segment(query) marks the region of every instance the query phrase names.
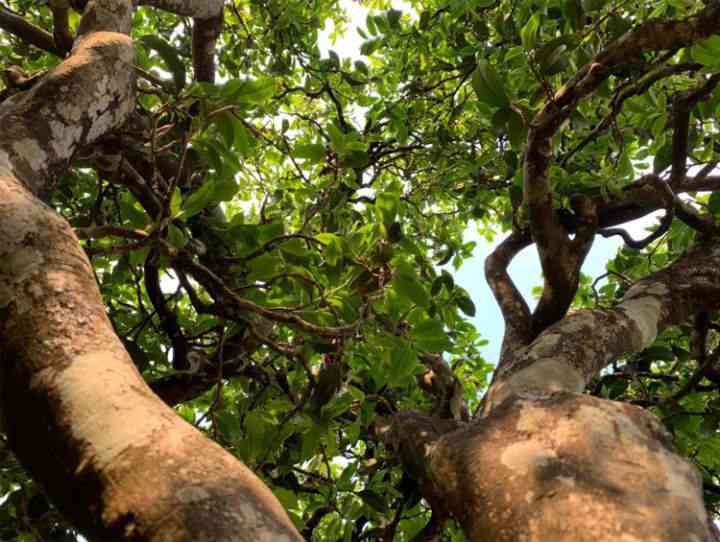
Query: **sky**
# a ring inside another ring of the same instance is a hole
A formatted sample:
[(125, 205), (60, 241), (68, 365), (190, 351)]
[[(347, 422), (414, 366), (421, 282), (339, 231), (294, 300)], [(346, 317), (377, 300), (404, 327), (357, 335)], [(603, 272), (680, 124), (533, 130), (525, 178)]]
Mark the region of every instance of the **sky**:
[[(473, 241), (477, 243), (473, 256), (458, 271), (448, 268), (453, 274), (457, 283), (468, 291), (477, 308), (476, 316), (471, 320), (488, 344), (481, 348), (481, 353), (486, 360), (495, 363), (498, 359), (504, 327), (502, 315), (484, 278), (484, 260), (505, 236), (498, 233), (491, 243), (479, 235), (474, 226), (466, 230), (465, 241)], [(342, 35), (333, 37), (334, 25), (329, 19), (319, 37), (318, 43), (322, 56), (327, 56), (329, 49), (333, 50), (342, 58), (349, 57), (354, 60), (362, 58), (360, 51), (363, 39), (357, 32), (358, 27), (365, 28), (365, 22), (368, 10), (352, 0), (341, 0), (340, 5), (348, 15), (347, 29)], [(542, 284), (541, 268), (535, 247), (530, 246), (517, 255), (509, 267), (510, 274), (518, 288), (532, 309), (536, 302), (531, 289)], [(597, 236), (593, 246), (582, 268), (583, 274), (596, 278), (604, 273), (607, 262), (614, 257), (622, 242), (618, 237), (607, 239)], [(634, 238), (643, 238), (646, 234), (646, 228), (656, 223), (657, 215), (650, 215), (624, 226)], [(415, 16), (407, 2), (395, 1), (393, 7)]]

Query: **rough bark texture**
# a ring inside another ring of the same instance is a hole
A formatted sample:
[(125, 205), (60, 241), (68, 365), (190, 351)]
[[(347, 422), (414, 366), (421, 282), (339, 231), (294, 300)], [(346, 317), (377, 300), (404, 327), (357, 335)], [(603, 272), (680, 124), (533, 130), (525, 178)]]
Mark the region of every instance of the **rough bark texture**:
[(595, 541), (653, 542), (686, 540), (696, 542), (710, 539), (699, 473), (671, 450), (669, 436), (654, 417), (640, 408), (577, 394), (560, 392), (542, 397), (515, 398), (505, 403), (481, 423), (447, 434), (426, 448), (430, 474), (438, 491), (449, 498), (449, 507), (472, 541)]
[(133, 47), (128, 35), (132, 12), (131, 1), (88, 2), (71, 56), (31, 90), (4, 101), (0, 116), (4, 130), (0, 137), (0, 306), (0, 404), (5, 431), (15, 452), (64, 512), (94, 540), (218, 541), (223, 540), (300, 540), (299, 535), (269, 490), (239, 461), (182, 420), (149, 390), (110, 325), (91, 267), (69, 224), (38, 199), (52, 189), (52, 179), (64, 168), (80, 146), (88, 144), (125, 121), (133, 108)]
[[(438, 357), (424, 359), (429, 369), (420, 380), (454, 419), (439, 420), (407, 413), (397, 415), (386, 439), (398, 450), (408, 472), (421, 482), (435, 519), (455, 515), (472, 541), (712, 541), (697, 472), (671, 449), (668, 436), (654, 418), (639, 408), (581, 395), (587, 383), (617, 356), (648, 347), (662, 328), (685, 320), (696, 312), (720, 308), (720, 242), (711, 239), (667, 269), (635, 284), (615, 309), (566, 313), (577, 287), (579, 270), (597, 228), (648, 212), (668, 202), (653, 190), (650, 199), (643, 184), (628, 191), (623, 202), (598, 207), (578, 201), (573, 225), (564, 223), (553, 208), (547, 178), (551, 137), (577, 104), (609, 76), (610, 70), (631, 49), (635, 54), (687, 46), (720, 29), (720, 5), (713, 1), (696, 17), (686, 21), (645, 23), (605, 49), (559, 92), (537, 118), (530, 132), (525, 168), (525, 196), (531, 221), (529, 232), (517, 232), (488, 260), (488, 277), (509, 325), (502, 360), (479, 417), (467, 424), (459, 385)], [(69, 224), (41, 202), (78, 150), (125, 123), (134, 108), (133, 46), (129, 36), (133, 4), (130, 0), (90, 0), (69, 58), (35, 85), (0, 104), (0, 284), (0, 407), (4, 429), (15, 452), (69, 518), (96, 540), (215, 541), (289, 541), (302, 539), (270, 492), (242, 463), (176, 416), (145, 384), (108, 320), (90, 264)], [(214, 79), (214, 46), (222, 21), (223, 1), (145, 0), (140, 3), (196, 18), (194, 53), (196, 77), (204, 82)], [(320, 327), (288, 313), (270, 310), (238, 297), (208, 270), (189, 261), (201, 283), (238, 314), (246, 310), (330, 339), (355, 334), (356, 326)], [(505, 271), (514, 254), (532, 241), (538, 246), (547, 284), (539, 309), (532, 315)], [(55, 41), (0, 9), (0, 21), (46, 50), (58, 49)], [(699, 188), (684, 178), (683, 158), (687, 150), (680, 140), (677, 145), (676, 192)], [(124, 176), (141, 175), (126, 160), (119, 165)], [(180, 395), (174, 388), (164, 396), (170, 402)]]
[(550, 328), (503, 366), (488, 394), (487, 411), (509, 397), (518, 393), (564, 391), (580, 392), (613, 359), (623, 354), (639, 351), (649, 346), (664, 327), (685, 321), (692, 314), (717, 307), (720, 302), (720, 278), (716, 272), (720, 259), (720, 244), (716, 241), (701, 246), (671, 266), (637, 283), (628, 291), (619, 305), (613, 310), (585, 310), (572, 313)]
[[(635, 185), (619, 204), (577, 201), (573, 221), (564, 221), (554, 207), (547, 173), (552, 158), (551, 139), (581, 101), (611, 75), (613, 66), (648, 52), (682, 48), (701, 40), (720, 30), (720, 2), (709, 2), (696, 16), (676, 21), (649, 21), (633, 29), (601, 51), (550, 99), (530, 124), (524, 166), (524, 196), (530, 222), (527, 231), (515, 231), (486, 261), (486, 277), (507, 321), (501, 359), (478, 418), (468, 425), (441, 426), (436, 419), (410, 414), (396, 415), (385, 436), (420, 482), (433, 511), (455, 515), (472, 541), (636, 541), (715, 540), (702, 500), (702, 481), (695, 469), (672, 450), (669, 437), (652, 415), (634, 406), (581, 395), (587, 384), (616, 357), (648, 348), (663, 328), (685, 321), (694, 314), (720, 308), (720, 244), (715, 223), (684, 205), (676, 196), (693, 182), (685, 176), (686, 145), (678, 141), (671, 187), (653, 175)], [(671, 266), (635, 284), (613, 310), (585, 310), (566, 314), (577, 290), (578, 273), (597, 229), (630, 219), (649, 206), (666, 207), (668, 218), (653, 239), (665, 232), (674, 214), (704, 235), (704, 241)], [(536, 244), (546, 281), (538, 308), (532, 315), (506, 271), (512, 257), (531, 241)]]
[(720, 281), (716, 272), (720, 259), (720, 242), (714, 241), (696, 249), (668, 268), (636, 284), (614, 310), (586, 310), (572, 313), (544, 332), (500, 370), (485, 400), (483, 415), (469, 424), (441, 425), (438, 420), (420, 416), (398, 415), (387, 438), (423, 485), (426, 498), (459, 519), (471, 540), (645, 541), (713, 540), (701, 495), (702, 481), (695, 469), (672, 450), (669, 436), (654, 416), (637, 407), (580, 394), (588, 382), (617, 355), (645, 349), (665, 326), (686, 320), (693, 312), (720, 307)]

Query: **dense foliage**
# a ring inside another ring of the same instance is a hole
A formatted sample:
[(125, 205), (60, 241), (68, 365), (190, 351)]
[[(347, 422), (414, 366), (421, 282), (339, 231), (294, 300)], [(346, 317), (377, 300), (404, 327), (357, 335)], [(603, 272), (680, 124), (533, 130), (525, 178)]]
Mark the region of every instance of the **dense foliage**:
[[(474, 254), (466, 233), (472, 228), (489, 238), (527, 227), (527, 212), (522, 203), (523, 159), (528, 126), (557, 90), (609, 43), (650, 18), (686, 18), (704, 7), (694, 0), (413, 0), (399, 6), (384, 0), (361, 2), (370, 12), (358, 31), (364, 40), (361, 60), (319, 54), (318, 33), (331, 20), (338, 34), (353, 25), (337, 0), (235, 0), (227, 2), (217, 53), (216, 83), (195, 81), (192, 62), (191, 21), (150, 8), (138, 8), (133, 29), (137, 47), (137, 110), (132, 123), (76, 158), (73, 169), (61, 179), (49, 203), (71, 221), (91, 257), (114, 327), (153, 389), (183, 416), (241, 459), (265, 480), (308, 540), (410, 540), (426, 526), (431, 514), (411, 470), (384, 445), (378, 427), (392, 413), (410, 409), (463, 420), (477, 408), (494, 362), (481, 357), (482, 334), (471, 323), (478, 309), (451, 272)], [(685, 152), (693, 184), (682, 197), (700, 212), (720, 213), (720, 196), (714, 194), (720, 96), (711, 73), (720, 69), (720, 37), (714, 36), (695, 47), (631, 56), (592, 94), (584, 98), (553, 139), (550, 178), (554, 208), (571, 222), (573, 196), (587, 195), (600, 206), (618, 202), (650, 172), (669, 181), (676, 174), (679, 97), (705, 85), (708, 90), (689, 106)], [(669, 329), (646, 351), (617, 361), (587, 392), (650, 407), (669, 428), (680, 451), (701, 468), (709, 507), (720, 502), (719, 327), (712, 314), (702, 314), (689, 324)], [(666, 265), (692, 244), (697, 231), (670, 215), (656, 239), (641, 248), (625, 247), (608, 265), (608, 273), (597, 285), (583, 276), (573, 306), (612, 306), (632, 282)], [(0, 464), (0, 540), (76, 540), (75, 535), (6, 450)], [(31, 46), (10, 33), (2, 33), (0, 43), (8, 96), (17, 90), (18, 71), (25, 79), (59, 63), (60, 55)], [(53, 5), (13, 0), (5, 5), (38, 27), (54, 31)], [(426, 378), (440, 354), (455, 375), (441, 385)], [(462, 540), (460, 532), (448, 523), (443, 540)], [(69, 11), (71, 32), (80, 17)], [(456, 398), (459, 385), (467, 406)]]

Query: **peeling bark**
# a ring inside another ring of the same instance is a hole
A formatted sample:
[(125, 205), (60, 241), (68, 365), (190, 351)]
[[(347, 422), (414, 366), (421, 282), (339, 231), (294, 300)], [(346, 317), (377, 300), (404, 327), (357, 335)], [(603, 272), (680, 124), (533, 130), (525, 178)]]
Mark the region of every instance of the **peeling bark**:
[(444, 435), (431, 445), (428, 455), (429, 475), (447, 500), (452, 513), (461, 523), (469, 539), (475, 541), (536, 541), (653, 542), (686, 540), (695, 542), (711, 540), (701, 493), (701, 479), (695, 469), (671, 450), (669, 436), (654, 417), (638, 407), (570, 393), (558, 393), (539, 398), (515, 398), (496, 410), (479, 424)]
[(682, 322), (695, 313), (720, 307), (720, 278), (716, 271), (720, 261), (720, 242), (715, 240), (697, 248), (674, 264), (637, 283), (627, 292), (622, 301), (615, 309), (605, 310), (599, 309), (576, 311), (546, 330), (509, 364), (503, 366), (488, 394), (485, 406), (487, 411), (511, 396), (522, 393), (544, 393), (556, 391), (580, 392), (611, 360), (623, 354), (639, 351), (652, 344), (658, 333), (666, 326)]
[(215, 541), (289, 541), (302, 539), (271, 492), (239, 461), (181, 419), (151, 392), (112, 329), (90, 264), (69, 224), (37, 198), (52, 190), (54, 176), (66, 167), (77, 150), (124, 123), (134, 107), (133, 46), (128, 36), (133, 8), (129, 0), (89, 1), (70, 57), (30, 90), (7, 99), (0, 108), (0, 121), (5, 129), (0, 137), (0, 296), (0, 408), (9, 443), (21, 461), (44, 487), (64, 514), (94, 540)]

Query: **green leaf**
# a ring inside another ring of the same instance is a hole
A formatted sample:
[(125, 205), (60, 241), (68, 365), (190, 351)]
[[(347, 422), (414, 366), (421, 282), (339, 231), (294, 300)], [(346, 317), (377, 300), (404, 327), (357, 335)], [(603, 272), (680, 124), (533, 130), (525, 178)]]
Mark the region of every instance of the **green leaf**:
[(405, 342), (400, 342), (391, 352), (388, 372), (387, 376), (389, 384), (394, 387), (399, 387), (405, 385), (418, 367), (417, 356), (413, 350)]
[(451, 343), (444, 329), (443, 323), (439, 321), (428, 319), (414, 326), (411, 335), (412, 339), (421, 349), (432, 352), (441, 352), (451, 347)]
[(484, 59), (479, 61), (477, 66), (472, 76), (471, 83), (480, 101), (492, 106), (501, 108), (509, 106), (509, 100), (502, 81), (495, 68)]
[(691, 48), (691, 56), (696, 62), (712, 68), (720, 68), (720, 36), (716, 35), (712, 35), (712, 36)]
[(179, 218), (187, 219), (197, 214), (214, 202), (215, 183), (211, 180), (204, 182), (199, 189), (188, 196), (183, 203), (181, 212)]
[(329, 136), (331, 141), (331, 145), (335, 151), (339, 153), (343, 153), (346, 149), (345, 143), (346, 137), (344, 133), (333, 123), (328, 125), (327, 132)]
[(376, 194), (375, 207), (383, 223), (387, 226), (393, 223), (397, 214), (400, 197), (399, 193), (392, 191), (387, 191)]
[(171, 198), (169, 211), (171, 217), (178, 217), (182, 209), (183, 200), (181, 191), (179, 187), (175, 187)]
[(353, 397), (348, 393), (342, 393), (333, 399), (328, 403), (322, 407), (323, 414), (329, 418), (336, 418), (349, 410), (353, 402)]
[(582, 7), (586, 12), (590, 12), (597, 11), (603, 8), (607, 2), (607, 0), (581, 0)]
[(653, 166), (653, 170), (655, 174), (659, 174), (667, 168), (672, 164), (672, 146), (670, 142), (668, 142), (661, 147), (657, 152), (655, 156)]
[(370, 56), (378, 49), (382, 46), (383, 42), (382, 38), (377, 38), (364, 42), (361, 46), (361, 54), (365, 56)]
[(338, 264), (342, 260), (344, 253), (341, 238), (335, 234), (329, 233), (321, 233), (316, 236), (316, 239), (325, 245), (325, 258), (329, 265), (334, 266)]
[(221, 135), (226, 146), (231, 147), (234, 142), (234, 124), (240, 121), (230, 113), (226, 112), (224, 113), (215, 115), (212, 117), (213, 123), (217, 128)]
[(462, 295), (455, 300), (456, 305), (462, 312), (468, 316), (473, 317), (476, 315), (476, 307), (472, 300), (468, 296)]
[(257, 144), (255, 136), (245, 127), (243, 123), (238, 120), (237, 122), (233, 123), (234, 133), (233, 143), (243, 157), (249, 156), (252, 150)]
[(301, 258), (306, 258), (311, 254), (306, 242), (301, 239), (289, 239), (289, 240), (281, 244), (280, 248), (283, 252), (296, 257)]
[(292, 153), (293, 157), (307, 160), (312, 163), (317, 163), (323, 161), (326, 155), (325, 147), (320, 144), (302, 144), (295, 146)]
[(148, 35), (140, 37), (138, 41), (146, 47), (156, 51), (172, 74), (176, 88), (179, 91), (184, 88), (186, 80), (186, 72), (185, 65), (178, 50), (161, 38), (155, 35)]
[(213, 194), (213, 199), (217, 201), (230, 201), (237, 193), (239, 188), (237, 182), (233, 179), (216, 179), (212, 186), (214, 187)]
[(402, 14), (402, 10), (390, 9), (387, 13), (387, 17), (389, 26), (394, 29), (398, 29), (400, 26), (400, 21)]
[(710, 197), (708, 203), (708, 209), (712, 214), (716, 216), (720, 216), (720, 192), (713, 192)]
[(430, 298), (422, 283), (414, 276), (405, 274), (397, 274), (392, 281), (395, 290), (399, 296), (410, 300), (419, 306), (426, 307), (430, 304)]
[(232, 103), (244, 103), (250, 105), (264, 104), (272, 97), (275, 91), (275, 80), (271, 78), (247, 79), (246, 80), (234, 79), (228, 81), (220, 87), (220, 95), (228, 101)]
[(168, 227), (167, 241), (174, 247), (180, 249), (184, 247), (187, 243), (187, 239), (183, 231), (179, 228), (172, 224), (171, 223)]
[(379, 512), (384, 513), (387, 507), (384, 499), (381, 495), (371, 490), (365, 490), (358, 492), (358, 496), (368, 505), (372, 508)]
[(131, 195), (127, 193), (123, 193), (120, 198), (120, 203), (119, 203), (121, 214), (124, 219), (129, 221), (129, 225), (134, 228), (140, 229), (148, 225), (150, 221), (150, 218)]
[(540, 21), (539, 15), (536, 11), (530, 18), (520, 31), (521, 41), (524, 48), (529, 50), (534, 48), (537, 42), (537, 38)]

